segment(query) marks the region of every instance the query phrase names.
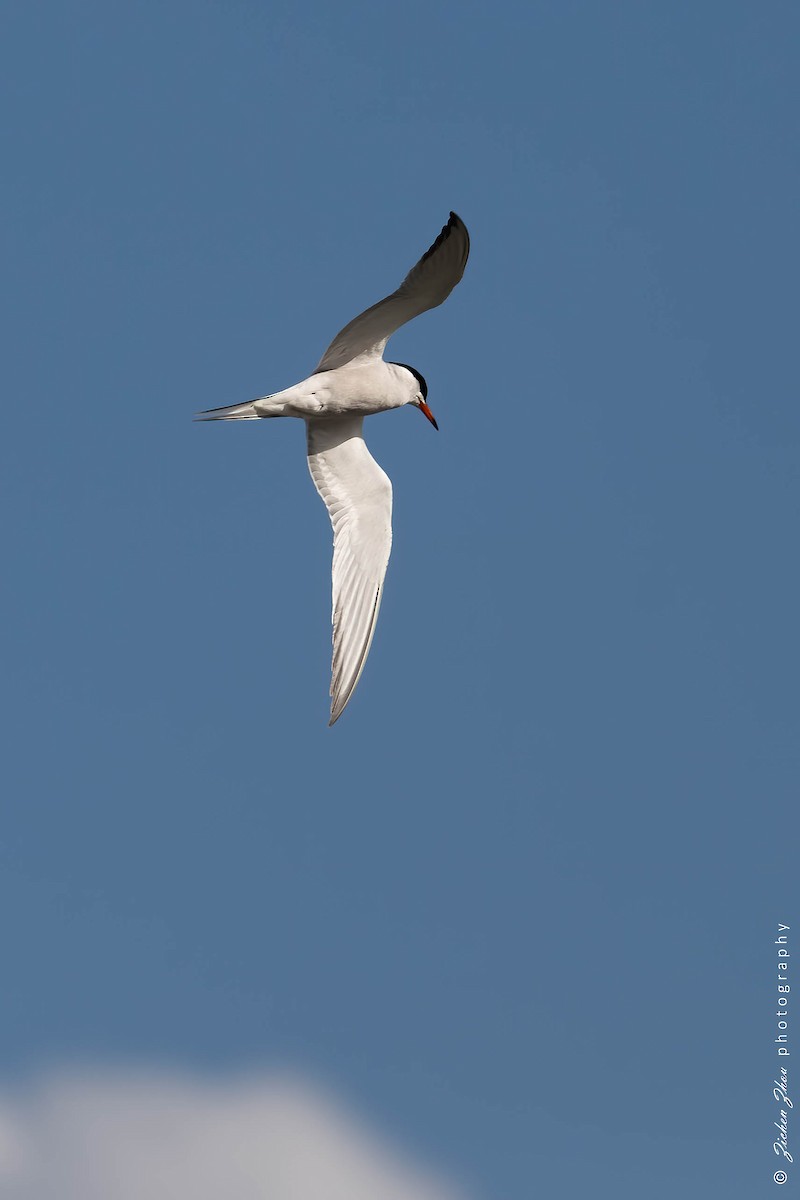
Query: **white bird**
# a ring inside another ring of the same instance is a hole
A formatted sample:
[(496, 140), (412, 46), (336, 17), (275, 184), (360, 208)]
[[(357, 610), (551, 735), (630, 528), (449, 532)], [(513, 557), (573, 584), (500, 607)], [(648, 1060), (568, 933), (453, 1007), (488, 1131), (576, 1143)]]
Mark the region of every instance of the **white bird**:
[(363, 670), (375, 629), (391, 547), (392, 486), (389, 478), (370, 455), (362, 436), (363, 416), (413, 404), (439, 429), (427, 402), (427, 385), (421, 373), (405, 364), (387, 362), (382, 358), (388, 339), (398, 328), (420, 314), (443, 303), (463, 276), (469, 252), (469, 236), (463, 221), (452, 211), (445, 227), (395, 292), (360, 314), (337, 334), (311, 376), (290, 388), (249, 402), (198, 414), (199, 420), (245, 420), (284, 416), (303, 418), (306, 422), (308, 463), (312, 479), (328, 511), (334, 531), (332, 578), (333, 649), (330, 726), (342, 715)]

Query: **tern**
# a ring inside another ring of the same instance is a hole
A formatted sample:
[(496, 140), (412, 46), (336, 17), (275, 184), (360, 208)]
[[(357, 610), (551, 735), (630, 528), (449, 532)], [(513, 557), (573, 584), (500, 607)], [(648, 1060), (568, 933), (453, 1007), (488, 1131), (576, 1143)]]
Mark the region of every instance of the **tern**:
[(330, 726), (338, 720), (352, 696), (364, 668), (376, 626), (392, 541), (392, 482), (369, 453), (362, 435), (363, 417), (412, 404), (438, 429), (435, 419), (427, 403), (428, 387), (420, 371), (405, 364), (383, 360), (387, 340), (397, 329), (425, 311), (441, 305), (463, 276), (469, 252), (469, 235), (463, 222), (453, 211), (439, 235), (394, 292), (358, 315), (336, 335), (312, 375), (288, 389), (244, 403), (198, 413), (197, 420), (246, 420), (293, 416), (306, 422), (308, 467), (313, 481), (328, 511), (333, 529), (332, 600), (333, 645)]

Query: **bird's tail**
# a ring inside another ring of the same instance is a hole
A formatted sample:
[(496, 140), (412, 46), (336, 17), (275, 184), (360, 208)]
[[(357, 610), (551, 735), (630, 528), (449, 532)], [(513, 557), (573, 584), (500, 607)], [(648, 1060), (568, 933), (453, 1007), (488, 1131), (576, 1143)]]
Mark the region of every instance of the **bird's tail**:
[(238, 420), (259, 419), (260, 414), (256, 410), (253, 402), (251, 402), (207, 410), (196, 415), (195, 420), (199, 421), (222, 420)]

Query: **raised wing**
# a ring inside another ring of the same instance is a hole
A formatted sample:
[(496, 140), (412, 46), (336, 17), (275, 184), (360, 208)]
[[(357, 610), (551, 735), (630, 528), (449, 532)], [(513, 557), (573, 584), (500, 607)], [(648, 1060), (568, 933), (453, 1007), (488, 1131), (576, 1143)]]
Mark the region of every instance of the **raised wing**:
[(390, 480), (370, 455), (362, 436), (362, 416), (348, 416), (307, 421), (308, 461), (312, 479), (328, 510), (334, 533), (332, 584), (333, 655), (331, 689), (331, 725), (339, 718), (354, 691), (364, 666), (374, 633), (391, 546), (392, 489)]
[(463, 276), (469, 252), (469, 236), (465, 225), (455, 213), (451, 212), (448, 222), (435, 241), (409, 273), (396, 291), (358, 316), (340, 331), (326, 351), (316, 370), (329, 370), (357, 361), (368, 361), (381, 358), (388, 338), (401, 326), (420, 314), (443, 303)]

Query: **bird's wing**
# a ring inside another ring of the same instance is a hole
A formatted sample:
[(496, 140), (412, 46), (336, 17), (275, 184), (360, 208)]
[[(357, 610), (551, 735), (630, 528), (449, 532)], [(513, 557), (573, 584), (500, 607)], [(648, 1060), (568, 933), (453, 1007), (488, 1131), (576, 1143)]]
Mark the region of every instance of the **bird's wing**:
[(398, 328), (423, 312), (442, 304), (463, 276), (469, 252), (469, 236), (465, 225), (457, 215), (451, 212), (449, 220), (433, 244), (411, 270), (396, 291), (358, 316), (339, 332), (321, 359), (316, 371), (330, 370), (355, 362), (366, 362), (381, 358), (387, 341)]
[(375, 629), (391, 547), (392, 486), (389, 478), (370, 455), (362, 436), (363, 416), (348, 416), (307, 421), (308, 463), (313, 481), (328, 510), (334, 533), (332, 580), (333, 647), (330, 725), (336, 721), (348, 703), (363, 670)]

